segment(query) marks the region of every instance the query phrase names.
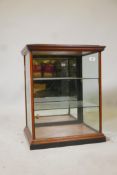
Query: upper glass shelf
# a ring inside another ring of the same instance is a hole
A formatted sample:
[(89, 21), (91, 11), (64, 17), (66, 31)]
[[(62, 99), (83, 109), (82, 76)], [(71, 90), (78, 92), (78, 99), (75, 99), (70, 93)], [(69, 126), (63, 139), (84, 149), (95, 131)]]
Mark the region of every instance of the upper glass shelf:
[(55, 77), (51, 78), (33, 78), (34, 81), (45, 80), (77, 80), (90, 79), (99, 79), (97, 78), (84, 78), (70, 77)]

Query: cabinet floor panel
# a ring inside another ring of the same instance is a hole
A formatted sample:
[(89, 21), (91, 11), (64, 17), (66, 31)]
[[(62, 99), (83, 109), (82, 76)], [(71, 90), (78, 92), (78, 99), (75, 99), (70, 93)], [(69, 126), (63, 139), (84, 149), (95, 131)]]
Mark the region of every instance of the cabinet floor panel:
[(70, 136), (79, 135), (92, 134), (97, 132), (84, 124), (70, 124), (68, 125), (53, 126), (37, 127), (35, 129), (36, 139), (49, 138), (54, 138), (59, 137)]

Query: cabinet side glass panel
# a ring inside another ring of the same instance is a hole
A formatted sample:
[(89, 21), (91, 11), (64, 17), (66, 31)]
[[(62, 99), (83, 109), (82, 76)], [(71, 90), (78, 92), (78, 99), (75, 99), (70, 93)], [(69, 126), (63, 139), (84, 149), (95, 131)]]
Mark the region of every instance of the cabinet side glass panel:
[(26, 104), (27, 112), (27, 125), (31, 133), (32, 133), (32, 119), (31, 104), (31, 85), (30, 70), (30, 56), (28, 53), (25, 58), (26, 73), (26, 96), (27, 106)]
[(97, 107), (93, 107), (89, 108), (84, 108), (83, 113), (83, 120), (85, 125), (89, 127), (98, 132), (99, 132), (99, 108)]
[(83, 92), (83, 106), (86, 107), (84, 106), (89, 107), (99, 107), (99, 83), (98, 79), (84, 79), (82, 80)]
[(83, 92), (83, 103), (85, 106), (85, 108), (83, 108), (83, 122), (88, 126), (95, 130), (95, 131), (99, 131), (99, 76), (98, 69), (99, 71), (98, 59), (99, 53), (94, 53), (92, 54), (83, 56), (82, 59), (82, 70), (83, 78), (82, 82)]
[(82, 72), (83, 78), (98, 78), (98, 74), (99, 76), (98, 71), (98, 55), (100, 54), (96, 53), (92, 53), (94, 54), (89, 54), (82, 57)]

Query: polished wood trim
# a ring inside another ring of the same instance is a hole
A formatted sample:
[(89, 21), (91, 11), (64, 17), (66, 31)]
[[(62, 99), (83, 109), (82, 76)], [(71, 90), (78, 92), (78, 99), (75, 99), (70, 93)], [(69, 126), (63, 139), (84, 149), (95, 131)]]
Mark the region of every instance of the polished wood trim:
[(26, 123), (26, 127), (27, 125), (27, 103), (26, 90), (26, 59), (24, 55), (24, 81), (25, 95), (25, 113)]
[(101, 78), (102, 74), (102, 70), (101, 57), (101, 52), (99, 52), (99, 60), (98, 58), (99, 62), (98, 60), (99, 64), (99, 130), (101, 134), (102, 132), (102, 79)]
[(21, 53), (24, 55), (28, 54), (26, 53), (30, 51), (32, 52), (33, 51), (103, 51), (105, 47), (106, 46), (94, 45), (66, 45), (58, 44), (60, 45), (52, 44), (28, 44), (22, 51)]
[(31, 91), (31, 105), (32, 119), (32, 138), (35, 139), (35, 125), (34, 127), (35, 123), (34, 110), (34, 101), (33, 88), (33, 60), (31, 52), (30, 55), (30, 75), (31, 85), (30, 83)]
[(71, 136), (56, 138), (41, 139), (35, 140), (32, 139), (31, 134), (28, 128), (26, 127), (25, 126), (24, 132), (30, 146), (30, 149), (48, 148), (53, 147), (64, 146), (75, 145), (89, 143), (95, 143), (102, 142), (106, 141), (106, 136), (105, 138), (104, 134), (100, 133), (92, 134), (88, 134), (80, 136), (81, 135), (77, 136)]
[(103, 136), (104, 138), (104, 135), (100, 133), (96, 133), (92, 134), (87, 134), (81, 135), (67, 136), (63, 137), (49, 138), (41, 139), (33, 140), (32, 143), (35, 144), (45, 144), (49, 143), (64, 142), (69, 141), (82, 140), (87, 139), (85, 140), (93, 138), (99, 138)]
[(51, 143), (43, 144), (30, 144), (30, 150), (41, 149), (53, 148), (58, 147), (69, 146), (78, 145), (85, 144), (96, 143), (105, 142), (106, 140), (106, 138), (104, 137), (95, 138), (97, 137), (93, 138), (85, 139), (79, 140), (81, 139), (77, 140), (70, 141), (60, 142)]

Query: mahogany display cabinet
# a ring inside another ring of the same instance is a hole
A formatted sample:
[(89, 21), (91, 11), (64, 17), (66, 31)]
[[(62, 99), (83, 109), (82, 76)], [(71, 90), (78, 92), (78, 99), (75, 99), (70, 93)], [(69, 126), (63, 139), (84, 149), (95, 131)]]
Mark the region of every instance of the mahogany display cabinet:
[(105, 47), (106, 46), (90, 45), (58, 45), (36, 44), (31, 45), (26, 45), (22, 52), (23, 57), (24, 55), (24, 67), (25, 89), (25, 96), (26, 118), (26, 126), (24, 130), (26, 136), (30, 146), (30, 149), (37, 149), (63, 146), (80, 144), (89, 143), (93, 143), (107, 141), (102, 131), (102, 92), (101, 85), (102, 87), (101, 78), (101, 54)]

